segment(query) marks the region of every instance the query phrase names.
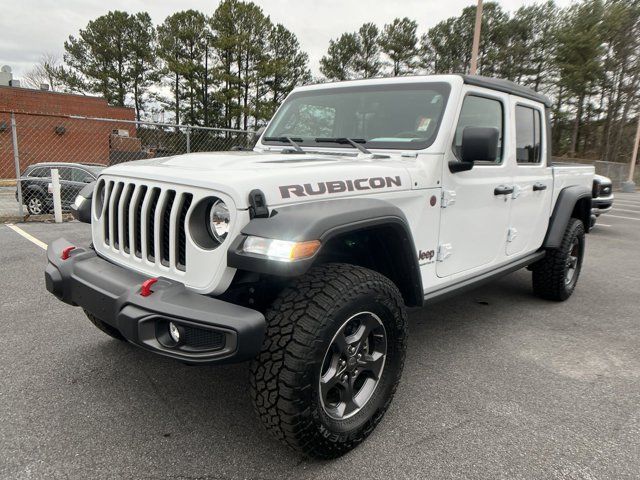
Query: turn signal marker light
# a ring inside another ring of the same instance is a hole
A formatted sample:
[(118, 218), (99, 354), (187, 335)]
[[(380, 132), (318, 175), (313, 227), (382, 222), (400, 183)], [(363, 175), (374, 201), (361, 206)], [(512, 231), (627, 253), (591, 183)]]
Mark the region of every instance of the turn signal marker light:
[(303, 259), (311, 257), (319, 250), (321, 243), (319, 240), (315, 240), (300, 242), (289, 241), (252, 236), (248, 236), (244, 242), (242, 249), (243, 252), (263, 256), (273, 260), (289, 262)]
[(320, 240), (311, 240), (313, 241), (300, 242), (296, 243), (293, 247), (291, 251), (290, 258), (293, 260), (304, 259), (313, 256), (320, 247)]

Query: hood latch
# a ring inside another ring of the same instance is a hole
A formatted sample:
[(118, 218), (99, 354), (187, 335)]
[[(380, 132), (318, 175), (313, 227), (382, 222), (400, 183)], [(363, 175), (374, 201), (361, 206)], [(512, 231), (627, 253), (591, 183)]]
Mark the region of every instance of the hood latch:
[(249, 194), (249, 208), (250, 218), (269, 218), (269, 212), (264, 194), (261, 190), (257, 189), (253, 189)]

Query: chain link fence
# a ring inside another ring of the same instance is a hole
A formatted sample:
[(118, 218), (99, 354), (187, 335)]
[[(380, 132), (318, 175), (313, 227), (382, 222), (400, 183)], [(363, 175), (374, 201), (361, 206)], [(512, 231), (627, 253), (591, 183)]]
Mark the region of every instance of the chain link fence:
[(225, 151), (252, 147), (254, 140), (253, 131), (198, 127), (192, 126), (86, 117), (26, 114), (0, 111), (0, 221), (17, 221), (29, 216), (49, 215), (53, 209), (51, 170), (57, 168), (60, 180), (62, 211), (67, 211), (81, 189), (96, 178), (100, 171), (107, 166), (129, 161), (169, 156), (194, 152)]
[(596, 161), (594, 162), (596, 173), (610, 178), (612, 182), (614, 189), (621, 189), (622, 183), (628, 180), (629, 170), (629, 164), (603, 161)]

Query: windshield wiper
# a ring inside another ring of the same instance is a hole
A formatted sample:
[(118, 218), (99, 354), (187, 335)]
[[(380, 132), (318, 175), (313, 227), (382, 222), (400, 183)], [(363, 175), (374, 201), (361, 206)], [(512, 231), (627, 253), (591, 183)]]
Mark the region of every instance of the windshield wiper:
[(270, 141), (287, 142), (293, 146), (296, 151), (302, 153), (306, 153), (306, 151), (302, 149), (298, 143), (296, 143), (296, 141), (300, 141), (298, 142), (304, 141), (300, 138), (295, 138), (295, 140), (290, 137), (286, 136), (280, 136), (278, 137), (264, 137), (265, 142), (266, 141)]
[(319, 143), (328, 143), (349, 144), (363, 153), (367, 154), (371, 154), (373, 153), (360, 144), (366, 143), (366, 140), (357, 138), (353, 139), (345, 137), (339, 137), (335, 138), (327, 137), (323, 137), (319, 138), (315, 138), (315, 141)]

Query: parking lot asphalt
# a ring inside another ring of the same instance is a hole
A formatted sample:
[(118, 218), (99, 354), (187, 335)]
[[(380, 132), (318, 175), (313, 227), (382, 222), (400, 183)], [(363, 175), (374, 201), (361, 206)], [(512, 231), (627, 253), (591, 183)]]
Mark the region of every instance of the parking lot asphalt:
[(0, 218), (7, 217), (17, 216), (19, 213), (19, 207), (16, 201), (15, 192), (15, 187), (0, 187)]
[[(640, 479), (640, 194), (617, 194), (615, 210), (603, 216), (587, 240), (587, 254), (577, 290), (566, 303), (552, 303), (537, 299), (531, 294), (530, 273), (524, 270), (462, 296), (411, 313), (409, 349), (403, 379), (392, 406), (378, 428), (363, 445), (336, 461), (320, 462), (306, 459), (280, 445), (262, 430), (249, 402), (247, 364), (214, 367), (189, 367), (108, 338), (89, 323), (80, 310), (63, 304), (46, 292), (43, 279), (44, 251), (6, 226), (0, 224), (0, 478), (169, 478), (254, 479), (286, 478), (439, 479)], [(89, 226), (76, 223), (61, 224), (23, 224), (19, 227), (45, 243), (62, 236), (77, 243), (90, 241)]]

